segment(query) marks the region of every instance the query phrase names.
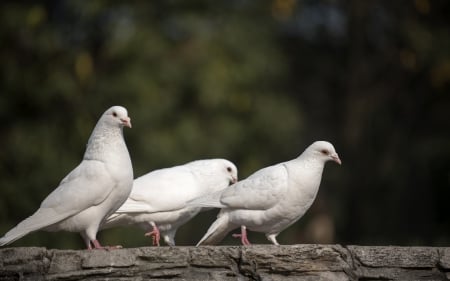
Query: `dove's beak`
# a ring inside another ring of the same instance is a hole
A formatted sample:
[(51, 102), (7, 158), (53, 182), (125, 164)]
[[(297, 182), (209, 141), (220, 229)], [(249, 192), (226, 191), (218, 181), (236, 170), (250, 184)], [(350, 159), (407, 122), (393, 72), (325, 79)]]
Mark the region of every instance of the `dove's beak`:
[(331, 155), (332, 160), (340, 165), (342, 164), (342, 163), (337, 153)]
[(132, 120), (128, 117), (124, 117), (126, 118), (122, 118), (120, 119), (122, 123), (122, 125), (127, 127), (132, 128), (131, 121)]

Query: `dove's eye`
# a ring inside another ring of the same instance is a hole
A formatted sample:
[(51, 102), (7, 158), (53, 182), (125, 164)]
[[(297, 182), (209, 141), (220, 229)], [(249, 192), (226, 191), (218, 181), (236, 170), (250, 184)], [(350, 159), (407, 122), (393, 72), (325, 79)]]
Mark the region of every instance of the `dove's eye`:
[(227, 167), (227, 171), (230, 172), (232, 171), (231, 167)]
[(117, 113), (115, 112), (112, 113), (113, 117), (117, 117)]
[(324, 149), (322, 149), (321, 152), (322, 154), (327, 155), (329, 154), (328, 150)]

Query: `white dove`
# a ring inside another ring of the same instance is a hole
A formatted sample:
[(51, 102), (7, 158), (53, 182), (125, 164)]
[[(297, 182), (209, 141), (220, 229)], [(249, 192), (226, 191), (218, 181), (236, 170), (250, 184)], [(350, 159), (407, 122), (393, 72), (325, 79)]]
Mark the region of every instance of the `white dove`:
[(0, 240), (0, 246), (9, 244), (35, 230), (57, 231), (61, 230), (80, 233), (88, 249), (97, 248), (103, 248), (95, 237), (102, 221), (117, 210), (126, 200), (131, 192), (133, 179), (133, 171), (130, 158), (123, 135), (123, 126), (131, 127), (130, 119), (125, 108), (120, 106), (113, 106), (102, 115), (90, 136), (82, 162), (62, 180), (57, 188), (46, 197), (37, 211), (8, 232)]
[(138, 225), (146, 231), (146, 236), (152, 236), (154, 245), (159, 245), (160, 236), (162, 235), (166, 243), (171, 246), (175, 245), (174, 239), (177, 229), (191, 219), (201, 211), (202, 207), (187, 207), (186, 202), (203, 195), (223, 189), (237, 181), (237, 167), (231, 162), (224, 159), (196, 160), (183, 165), (153, 171), (134, 180), (132, 191), (127, 201), (112, 215), (106, 221), (102, 228), (108, 228), (116, 226)]
[(308, 147), (298, 158), (261, 169), (243, 180), (223, 190), (188, 202), (189, 206), (197, 206), (222, 208), (217, 219), (210, 227), (207, 232), (197, 245), (209, 245), (218, 243), (225, 237), (228, 232), (241, 226), (241, 234), (235, 234), (234, 237), (240, 237), (243, 245), (250, 245), (247, 236), (246, 229), (259, 232), (265, 233), (267, 238), (275, 245), (279, 245), (276, 239), (278, 234), (301, 218), (313, 203), (320, 185), (324, 164), (331, 159), (341, 165), (341, 161), (332, 144), (324, 141), (317, 141)]

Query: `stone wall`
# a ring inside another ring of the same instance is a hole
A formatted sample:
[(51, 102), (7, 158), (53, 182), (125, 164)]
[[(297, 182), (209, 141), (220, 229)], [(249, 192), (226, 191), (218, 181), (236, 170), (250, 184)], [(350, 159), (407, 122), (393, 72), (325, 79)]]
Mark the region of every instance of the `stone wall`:
[(248, 247), (228, 246), (206, 247), (151, 247), (109, 250), (49, 250), (45, 248), (0, 248), (0, 280), (161, 280), (301, 280), (450, 280), (450, 248), (418, 247), (382, 247), (326, 245), (288, 245), (284, 246), (262, 245), (254, 245)]

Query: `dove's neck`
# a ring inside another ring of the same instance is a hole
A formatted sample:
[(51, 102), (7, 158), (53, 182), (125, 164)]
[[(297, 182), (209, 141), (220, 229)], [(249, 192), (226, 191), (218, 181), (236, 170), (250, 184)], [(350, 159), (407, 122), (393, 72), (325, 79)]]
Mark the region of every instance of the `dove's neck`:
[(111, 157), (116, 156), (119, 160), (125, 153), (129, 157), (127, 149), (125, 143), (123, 135), (122, 128), (120, 127), (105, 126), (105, 125), (101, 123), (97, 123), (89, 139), (84, 157), (85, 160), (112, 161)]
[(314, 157), (303, 157), (301, 156), (291, 162), (288, 169), (290, 176), (291, 183), (293, 183), (293, 188), (301, 188), (304, 194), (309, 194), (310, 198), (315, 198), (316, 195), (319, 188), (325, 163), (321, 160)]
[(324, 167), (325, 163), (323, 160), (316, 157), (312, 157), (309, 155), (301, 155), (296, 160), (295, 158), (294, 163), (299, 163), (296, 165), (299, 165), (308, 170), (311, 170), (312, 173), (318, 173), (321, 177)]

